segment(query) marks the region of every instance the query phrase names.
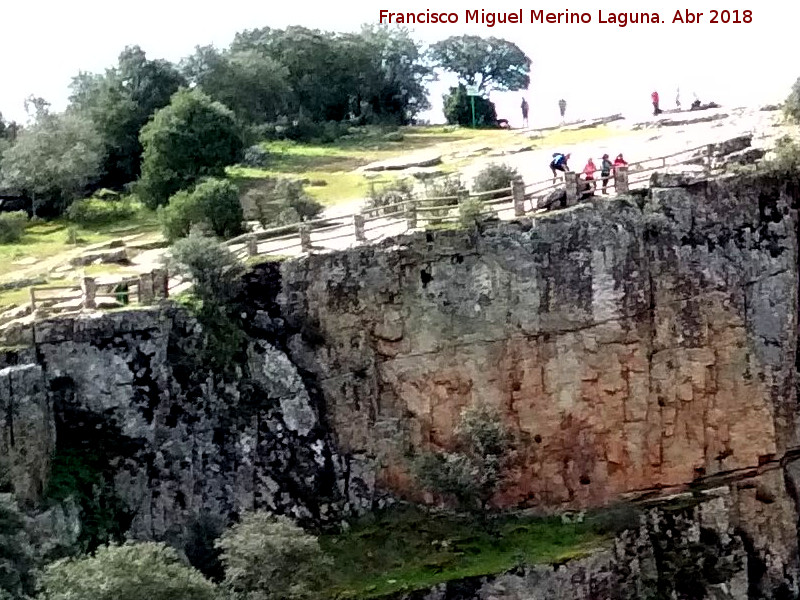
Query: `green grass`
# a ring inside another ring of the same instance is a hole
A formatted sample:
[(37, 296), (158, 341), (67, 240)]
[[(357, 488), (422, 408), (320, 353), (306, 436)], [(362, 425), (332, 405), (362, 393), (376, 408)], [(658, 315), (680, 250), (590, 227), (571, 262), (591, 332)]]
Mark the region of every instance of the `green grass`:
[(426, 588), (446, 581), (504, 572), (522, 564), (561, 562), (585, 555), (609, 543), (612, 528), (607, 518), (590, 517), (583, 523), (562, 523), (559, 518), (545, 518), (510, 516), (484, 521), (470, 517), (445, 514), (428, 514), (409, 506), (390, 510), (357, 523), (344, 534), (323, 536), (320, 541), (323, 548), (334, 560), (333, 581), (327, 593), (332, 597), (361, 599), (372, 598), (392, 593)]

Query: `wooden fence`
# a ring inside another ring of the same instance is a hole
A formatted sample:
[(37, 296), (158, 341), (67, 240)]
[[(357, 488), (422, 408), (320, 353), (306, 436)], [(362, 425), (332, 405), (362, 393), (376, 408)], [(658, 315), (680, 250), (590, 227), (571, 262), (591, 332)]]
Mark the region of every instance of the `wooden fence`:
[[(466, 204), (471, 203), (470, 214), (514, 218), (540, 213), (553, 207), (552, 193), (557, 190), (565, 190), (558, 196), (562, 206), (568, 207), (580, 203), (587, 185), (593, 185), (595, 193), (602, 190), (603, 181), (602, 174), (590, 183), (578, 173), (566, 171), (562, 180), (552, 178), (527, 184), (520, 179), (513, 181), (509, 187), (475, 193), (464, 190), (453, 196), (435, 197), (414, 197), (384, 206), (366, 208), (357, 213), (328, 218), (305, 221), (301, 223), (251, 232), (226, 241), (226, 245), (239, 260), (268, 255), (279, 256), (304, 254), (325, 248), (322, 244), (345, 240), (339, 247), (375, 242), (388, 236), (459, 221)], [(30, 288), (31, 305), (35, 315), (130, 304), (147, 305), (189, 287), (191, 282), (175, 277), (170, 279), (164, 269), (157, 270), (134, 277), (108, 281), (85, 276), (80, 285), (39, 287)], [(690, 163), (702, 165), (705, 173), (711, 175), (715, 144), (710, 144), (618, 167), (607, 180), (607, 188), (620, 194), (648, 183), (653, 172), (671, 167)]]

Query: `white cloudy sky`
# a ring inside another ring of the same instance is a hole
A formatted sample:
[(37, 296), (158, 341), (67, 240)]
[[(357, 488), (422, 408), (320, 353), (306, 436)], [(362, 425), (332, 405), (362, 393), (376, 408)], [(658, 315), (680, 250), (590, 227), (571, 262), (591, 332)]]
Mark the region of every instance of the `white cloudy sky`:
[[(504, 37), (517, 43), (533, 59), (532, 84), (527, 94), (534, 123), (547, 124), (557, 116), (557, 100), (563, 96), (568, 102), (568, 117), (597, 116), (617, 111), (633, 117), (648, 113), (650, 91), (658, 89), (665, 108), (673, 106), (676, 87), (680, 86), (683, 104), (690, 102), (695, 92), (701, 100), (732, 106), (782, 100), (800, 72), (797, 56), (797, 25), (800, 21), (800, 3), (772, 0), (685, 4), (649, 0), (609, 2), (603, 12), (654, 11), (671, 21), (676, 10), (688, 8), (705, 13), (701, 24), (600, 25), (596, 22), (599, 3), (582, 1), (562, 3), (551, 0), (535, 5), (498, 0), (470, 5), (450, 0), (358, 1), (345, 3), (302, 0), (280, 3), (269, 0), (227, 0), (221, 3), (204, 0), (140, 0), (135, 3), (118, 3), (105, 0), (40, 0), (36, 2), (7, 1), (0, 6), (0, 109), (7, 118), (24, 119), (23, 99), (30, 94), (43, 96), (59, 109), (65, 107), (69, 79), (80, 70), (99, 71), (112, 64), (124, 45), (140, 44), (150, 56), (178, 60), (201, 44), (227, 45), (238, 30), (263, 26), (282, 27), (293, 24), (331, 30), (356, 30), (363, 23), (376, 23), (381, 8), (393, 11), (426, 10), (456, 11), (463, 20), (464, 8), (511, 11), (522, 8), (527, 18), (530, 9), (589, 11), (596, 23), (576, 25), (540, 24), (516, 24), (488, 27), (469, 25), (417, 25), (413, 34), (424, 43), (463, 33)], [(710, 9), (753, 10), (752, 24), (708, 24)], [(518, 120), (521, 92), (494, 96), (500, 115)], [(429, 117), (439, 121), (440, 96), (446, 80), (433, 86), (431, 98), (437, 108)]]

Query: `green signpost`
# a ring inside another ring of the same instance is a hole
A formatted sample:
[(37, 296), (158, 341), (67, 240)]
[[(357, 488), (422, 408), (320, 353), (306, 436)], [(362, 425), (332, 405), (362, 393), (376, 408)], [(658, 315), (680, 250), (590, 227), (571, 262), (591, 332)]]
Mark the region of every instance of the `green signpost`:
[(472, 120), (472, 126), (474, 129), (476, 125), (475, 118), (475, 97), (480, 95), (478, 86), (467, 86), (466, 91), (471, 100)]

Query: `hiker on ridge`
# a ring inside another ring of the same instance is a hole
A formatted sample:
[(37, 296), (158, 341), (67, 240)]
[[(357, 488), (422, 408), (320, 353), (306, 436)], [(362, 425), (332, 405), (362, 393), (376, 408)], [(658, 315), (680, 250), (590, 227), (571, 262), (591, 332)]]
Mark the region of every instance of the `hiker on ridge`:
[(652, 105), (653, 103), (654, 113), (653, 111), (654, 116), (658, 116), (662, 112), (659, 106), (659, 95), (657, 91), (653, 91), (651, 95)]
[(568, 169), (567, 161), (569, 160), (571, 154), (555, 153), (553, 155), (553, 159), (550, 164), (551, 171), (553, 172), (553, 184), (555, 184), (557, 179), (557, 170), (565, 173)]
[(602, 193), (608, 195), (607, 187), (613, 165), (609, 158), (609, 154), (604, 154), (602, 157), (601, 169), (602, 185)]
[(521, 105), (522, 116), (523, 120), (523, 126), (528, 128), (528, 118), (529, 106), (525, 98), (523, 97)]
[(566, 107), (566, 102), (564, 99), (560, 99), (558, 105), (559, 103), (559, 107), (561, 118), (561, 122), (563, 123), (564, 122)]

